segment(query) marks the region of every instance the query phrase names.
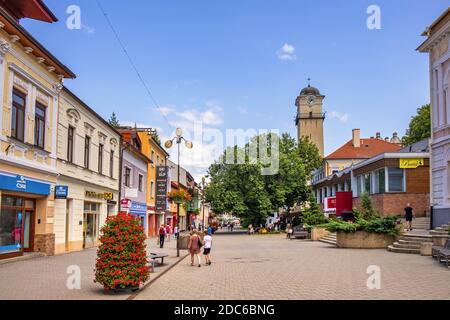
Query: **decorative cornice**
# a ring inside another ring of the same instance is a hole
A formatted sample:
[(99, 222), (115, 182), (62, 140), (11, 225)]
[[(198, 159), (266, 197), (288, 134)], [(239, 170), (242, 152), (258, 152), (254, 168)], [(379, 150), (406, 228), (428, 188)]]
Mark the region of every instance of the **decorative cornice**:
[(20, 37), (16, 35), (10, 35), (11, 42), (15, 43), (16, 42), (21, 39), (20, 38)]
[(24, 47), (24, 52), (28, 54), (32, 53), (33, 52), (33, 48), (29, 47)]
[(63, 85), (60, 83), (55, 83), (53, 86), (53, 88), (58, 95), (59, 95), (62, 89), (63, 89)]
[(45, 60), (45, 58), (41, 57), (36, 57), (36, 60), (38, 64), (42, 64)]

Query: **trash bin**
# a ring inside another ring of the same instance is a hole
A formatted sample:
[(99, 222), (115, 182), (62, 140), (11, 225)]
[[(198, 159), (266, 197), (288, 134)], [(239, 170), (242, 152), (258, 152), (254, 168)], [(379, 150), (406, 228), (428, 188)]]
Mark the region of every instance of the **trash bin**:
[[(190, 233), (188, 232), (183, 232), (179, 234), (179, 249), (182, 250), (187, 250), (190, 238)], [(196, 233), (200, 238), (202, 242), (203, 240), (203, 233), (200, 232), (196, 232)]]

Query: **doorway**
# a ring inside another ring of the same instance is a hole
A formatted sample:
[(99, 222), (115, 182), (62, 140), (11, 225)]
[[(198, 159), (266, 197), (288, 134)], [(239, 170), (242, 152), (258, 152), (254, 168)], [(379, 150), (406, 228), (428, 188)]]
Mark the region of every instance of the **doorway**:
[(99, 230), (99, 204), (89, 202), (85, 202), (84, 206), (83, 229), (83, 248), (90, 248), (95, 246), (98, 238)]

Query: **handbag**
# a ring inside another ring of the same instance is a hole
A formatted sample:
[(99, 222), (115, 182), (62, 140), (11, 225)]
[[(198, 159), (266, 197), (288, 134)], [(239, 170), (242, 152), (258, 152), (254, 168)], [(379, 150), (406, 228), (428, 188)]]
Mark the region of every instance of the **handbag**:
[(203, 244), (199, 236), (197, 236), (198, 240), (198, 245), (200, 249), (203, 245)]

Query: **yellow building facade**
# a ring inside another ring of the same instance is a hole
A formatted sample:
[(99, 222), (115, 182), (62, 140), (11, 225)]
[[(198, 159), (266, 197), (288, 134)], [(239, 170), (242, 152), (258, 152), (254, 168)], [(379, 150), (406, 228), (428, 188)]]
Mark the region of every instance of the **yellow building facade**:
[[(55, 254), (55, 203), (53, 193), (57, 178), (57, 123), (59, 98), (63, 78), (72, 78), (76, 76), (52, 55), (20, 25), (19, 20), (10, 9), (0, 6), (0, 181), (0, 195), (1, 199), (0, 216), (0, 259), (23, 254), (27, 252), (40, 252), (50, 255)], [(46, 10), (35, 3), (27, 3), (26, 6), (36, 6), (42, 12)], [(15, 2), (8, 5), (13, 7)]]
[(153, 130), (136, 129), (142, 144), (141, 147), (141, 152), (150, 159), (150, 163), (148, 164), (147, 179), (147, 196), (148, 232), (148, 236), (156, 236), (160, 225), (165, 223), (165, 216), (166, 212), (156, 212), (156, 170), (157, 166), (166, 166), (169, 155), (155, 139), (155, 131)]

